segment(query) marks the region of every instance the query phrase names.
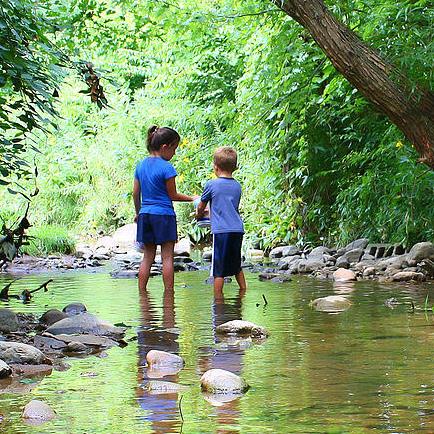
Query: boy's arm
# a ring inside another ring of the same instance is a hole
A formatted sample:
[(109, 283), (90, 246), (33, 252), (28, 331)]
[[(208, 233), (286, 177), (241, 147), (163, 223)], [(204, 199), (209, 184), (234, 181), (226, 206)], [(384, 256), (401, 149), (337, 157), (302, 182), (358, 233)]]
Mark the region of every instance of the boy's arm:
[(196, 209), (196, 218), (200, 218), (204, 216), (206, 205), (207, 207), (207, 203), (202, 201), (200, 201)]
[(136, 214), (134, 220), (136, 223), (139, 214), (141, 205), (140, 198), (140, 184), (137, 178), (135, 178), (134, 181), (133, 187), (133, 191), (132, 196), (133, 194), (133, 200)]
[(166, 186), (169, 198), (173, 201), (191, 202), (195, 199), (193, 197), (180, 193), (177, 192), (176, 187), (175, 177), (172, 177), (166, 180)]

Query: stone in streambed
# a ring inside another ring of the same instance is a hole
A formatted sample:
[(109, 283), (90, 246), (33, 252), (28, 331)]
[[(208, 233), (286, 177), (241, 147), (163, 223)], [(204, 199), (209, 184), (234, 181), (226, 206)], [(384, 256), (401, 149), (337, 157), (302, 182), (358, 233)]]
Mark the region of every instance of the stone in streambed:
[(30, 345), (25, 344), (16, 342), (4, 342), (0, 342), (0, 359), (7, 363), (28, 364), (33, 365), (46, 364), (51, 365), (52, 363), (41, 351), (34, 347)]
[(37, 424), (49, 421), (56, 417), (56, 413), (52, 410), (50, 406), (44, 402), (39, 400), (32, 400), (24, 407), (22, 415), (23, 419), (28, 420)]
[(336, 282), (340, 282), (357, 281), (355, 273), (351, 270), (343, 268), (339, 268), (333, 273), (333, 277)]
[(311, 304), (317, 311), (333, 313), (336, 312), (341, 312), (347, 310), (352, 304), (348, 299), (343, 296), (336, 295), (334, 296), (330, 296), (318, 298), (312, 301)]
[(63, 311), (68, 317), (81, 314), (87, 312), (87, 310), (86, 306), (82, 303), (78, 302), (74, 302), (69, 304), (63, 308)]
[(12, 374), (12, 370), (10, 366), (7, 363), (0, 359), (0, 378), (4, 378), (8, 377)]
[(0, 308), (0, 332), (9, 333), (17, 331), (19, 327), (19, 324), (17, 316), (12, 310), (5, 308)]
[(46, 312), (39, 318), (39, 322), (42, 324), (49, 326), (69, 316), (66, 313), (61, 311), (57, 309), (51, 309)]
[(221, 394), (242, 393), (246, 391), (249, 387), (245, 380), (235, 374), (225, 370), (219, 369), (211, 369), (204, 373), (201, 378), (201, 387), (202, 391), (214, 394)]
[(163, 366), (172, 367), (176, 366), (179, 367), (184, 365), (184, 361), (180, 356), (163, 351), (157, 350), (151, 350), (146, 354), (146, 359), (148, 366), (154, 366), (165, 367)]
[(269, 334), (267, 330), (263, 327), (248, 321), (238, 320), (232, 320), (220, 325), (221, 326), (216, 327), (216, 333), (224, 335), (233, 335), (250, 336), (254, 338), (260, 338), (267, 337)]
[(187, 386), (176, 383), (165, 381), (161, 381), (151, 380), (145, 384), (143, 388), (151, 394), (169, 394), (178, 393), (187, 390), (188, 388)]

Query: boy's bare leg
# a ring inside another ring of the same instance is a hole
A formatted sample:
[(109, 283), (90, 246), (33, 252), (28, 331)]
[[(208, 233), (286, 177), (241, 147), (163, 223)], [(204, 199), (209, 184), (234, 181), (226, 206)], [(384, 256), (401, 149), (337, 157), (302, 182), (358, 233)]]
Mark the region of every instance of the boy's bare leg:
[(140, 266), (138, 276), (138, 281), (139, 291), (145, 291), (146, 289), (150, 274), (150, 270), (155, 258), (156, 245), (152, 244), (146, 244), (144, 247), (144, 252), (142, 260)]
[[(245, 278), (243, 271), (244, 270), (240, 270), (240, 272), (235, 275), (235, 278), (239, 286), (241, 296), (243, 295), (247, 288)], [(243, 294), (241, 294), (242, 292)]]
[(214, 277), (214, 297), (217, 299), (219, 299), (223, 297), (223, 291), (224, 281), (224, 277)]
[(167, 242), (161, 245), (161, 253), (163, 266), (162, 271), (163, 281), (165, 290), (174, 290), (174, 249), (175, 241), (171, 242)]

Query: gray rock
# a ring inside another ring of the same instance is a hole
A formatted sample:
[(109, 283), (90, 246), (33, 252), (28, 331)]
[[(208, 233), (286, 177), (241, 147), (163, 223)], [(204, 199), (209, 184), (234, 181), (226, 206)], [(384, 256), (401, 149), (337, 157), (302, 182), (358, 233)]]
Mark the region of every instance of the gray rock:
[(345, 248), (346, 251), (349, 251), (355, 249), (360, 249), (364, 250), (367, 246), (369, 244), (369, 240), (366, 238), (363, 238), (355, 240), (354, 241), (348, 244)]
[(237, 335), (250, 336), (253, 338), (260, 338), (267, 337), (269, 334), (267, 330), (263, 327), (248, 321), (238, 320), (232, 320), (220, 325), (216, 327), (216, 334), (233, 335)]
[(42, 422), (48, 421), (53, 419), (56, 417), (56, 413), (52, 410), (50, 406), (42, 401), (38, 400), (32, 400), (24, 407), (22, 417), (25, 419), (33, 419)]
[(242, 393), (246, 391), (249, 387), (247, 383), (242, 378), (235, 374), (225, 370), (219, 369), (211, 369), (203, 374), (200, 381), (201, 385), (202, 391), (211, 393), (215, 394), (238, 393)]
[(94, 315), (87, 313), (82, 313), (82, 314), (71, 316), (55, 323), (45, 331), (54, 335), (67, 334), (87, 334), (99, 336), (106, 336), (116, 340), (122, 339), (125, 333), (125, 328), (121, 327), (116, 327), (107, 322), (100, 319)]
[(85, 353), (89, 351), (88, 347), (84, 344), (80, 342), (74, 341), (68, 343), (65, 350), (66, 352), (77, 353)]
[(74, 302), (69, 304), (63, 308), (63, 312), (69, 317), (76, 315), (83, 314), (81, 313), (87, 312), (87, 310), (86, 306), (82, 303), (78, 302)]
[(57, 341), (61, 348), (66, 346), (73, 342), (78, 342), (88, 346), (94, 347), (98, 349), (101, 348), (108, 348), (119, 345), (118, 342), (106, 337), (102, 336), (97, 336), (89, 334), (77, 335), (69, 335), (65, 334), (53, 335), (49, 333), (45, 332), (42, 337), (46, 339), (49, 339)]
[(376, 273), (375, 267), (370, 266), (372, 267), (366, 267), (363, 272), (363, 277), (365, 277), (365, 278), (370, 276), (374, 276)]
[(17, 331), (19, 327), (19, 324), (17, 316), (13, 311), (7, 308), (0, 308), (0, 332), (7, 333), (9, 333)]
[(430, 242), (420, 242), (422, 243), (418, 243), (413, 246), (408, 254), (408, 257), (409, 261), (420, 261), (425, 259), (429, 259), (434, 261), (434, 244)]
[(363, 250), (361, 249), (354, 249), (347, 251), (344, 255), (339, 258), (337, 262), (340, 260), (345, 259), (349, 264), (359, 262), (363, 254)]
[(312, 301), (311, 304), (317, 311), (333, 313), (334, 312), (341, 312), (346, 310), (351, 307), (352, 303), (348, 299), (343, 296), (336, 295), (334, 296), (330, 296), (318, 298)]
[(434, 277), (434, 261), (433, 261), (429, 259), (425, 259), (419, 263), (419, 266), (426, 276), (430, 277)]
[(34, 347), (23, 343), (13, 342), (0, 342), (0, 359), (7, 363), (28, 364), (36, 365), (41, 364), (51, 364), (51, 362), (41, 351)]
[(114, 278), (137, 278), (138, 274), (138, 271), (136, 270), (124, 270), (120, 269), (122, 270), (115, 270), (111, 272), (110, 271), (110, 276)]
[(346, 257), (345, 256), (345, 252), (343, 255), (338, 257), (335, 264), (337, 268), (349, 268), (350, 264)]
[(411, 271), (400, 271), (402, 272), (398, 272), (392, 276), (392, 281), (396, 281), (400, 282), (405, 281), (417, 281), (421, 282), (426, 280), (426, 276), (423, 273)]
[(308, 259), (301, 259), (298, 263), (298, 273), (302, 274), (303, 273), (310, 273), (314, 271), (318, 270), (324, 267), (325, 265), (322, 255), (320, 256), (315, 254), (312, 258), (309, 254)]
[(42, 315), (39, 319), (40, 323), (44, 324), (49, 326), (63, 319), (68, 317), (69, 316), (65, 313), (57, 309), (50, 309)]
[(212, 251), (207, 251), (203, 252), (202, 256), (202, 260), (205, 261), (211, 261), (212, 257)]
[(375, 256), (371, 255), (368, 253), (364, 253), (361, 259), (363, 261), (371, 261), (375, 260)]
[(174, 262), (177, 263), (185, 264), (193, 262), (193, 261), (190, 257), (184, 256), (175, 256), (174, 258)]
[(0, 379), (3, 378), (5, 378), (11, 376), (12, 372), (12, 370), (10, 366), (7, 363), (0, 359)]
[(286, 257), (291, 256), (298, 255), (300, 254), (300, 250), (298, 247), (291, 245), (287, 246), (284, 246), (284, 247), (282, 251), (282, 257)]
[(296, 255), (292, 256), (287, 256), (280, 259), (278, 263), (278, 269), (281, 270), (288, 270), (290, 266), (290, 264), (294, 263), (294, 261), (301, 259), (301, 256), (299, 255)]
[(190, 256), (191, 250), (191, 243), (189, 239), (187, 238), (183, 238), (176, 243), (174, 247), (174, 256)]
[(280, 246), (272, 249), (269, 254), (269, 257), (273, 259), (277, 258), (281, 258), (282, 257), (283, 249), (286, 247), (282, 246)]
[(325, 254), (329, 254), (331, 253), (331, 249), (327, 247), (323, 246), (317, 246), (319, 247), (315, 247), (309, 254), (308, 258), (319, 258), (323, 259), (323, 255)]

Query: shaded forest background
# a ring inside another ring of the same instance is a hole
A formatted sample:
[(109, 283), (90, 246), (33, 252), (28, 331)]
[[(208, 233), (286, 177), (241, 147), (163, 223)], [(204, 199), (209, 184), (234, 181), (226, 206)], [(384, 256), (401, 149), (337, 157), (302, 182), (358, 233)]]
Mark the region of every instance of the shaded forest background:
[[(133, 208), (131, 196), (132, 176), (136, 163), (146, 155), (145, 134), (150, 124), (169, 125), (181, 132), (182, 142), (173, 162), (178, 172), (178, 191), (198, 195), (205, 180), (212, 176), (211, 154), (216, 146), (229, 145), (237, 148), (240, 158), (237, 176), (244, 188), (242, 211), (250, 244), (268, 248), (283, 242), (343, 244), (363, 235), (373, 241), (401, 242), (408, 245), (424, 240), (434, 240), (434, 172), (417, 161), (418, 155), (403, 133), (361, 96), (337, 71), (305, 30), (268, 1), (202, 0), (167, 1), (139, 0), (46, 0), (43, 5), (27, 0), (3, 2), (0, 29), (16, 28), (17, 48), (33, 53), (34, 66), (29, 73), (24, 62), (17, 79), (6, 66), (7, 61), (17, 63), (1, 40), (0, 104), (3, 108), (0, 183), (0, 216), (9, 225), (16, 220), (31, 198), (29, 217), (34, 233), (87, 235), (109, 231), (133, 220)], [(325, 2), (335, 15), (388, 61), (404, 71), (413, 83), (434, 91), (434, 7), (430, 1), (352, 0)], [(177, 205), (180, 232), (197, 241), (205, 234), (191, 222), (189, 205)], [(92, 87), (92, 98), (87, 85), (94, 77), (86, 65), (90, 61), (98, 73), (103, 89)], [(25, 93), (34, 86), (40, 101)], [(18, 39), (28, 30), (33, 37)], [(35, 111), (27, 112), (29, 100)], [(40, 193), (30, 198), (36, 187)], [(33, 165), (37, 166), (36, 182)]]

